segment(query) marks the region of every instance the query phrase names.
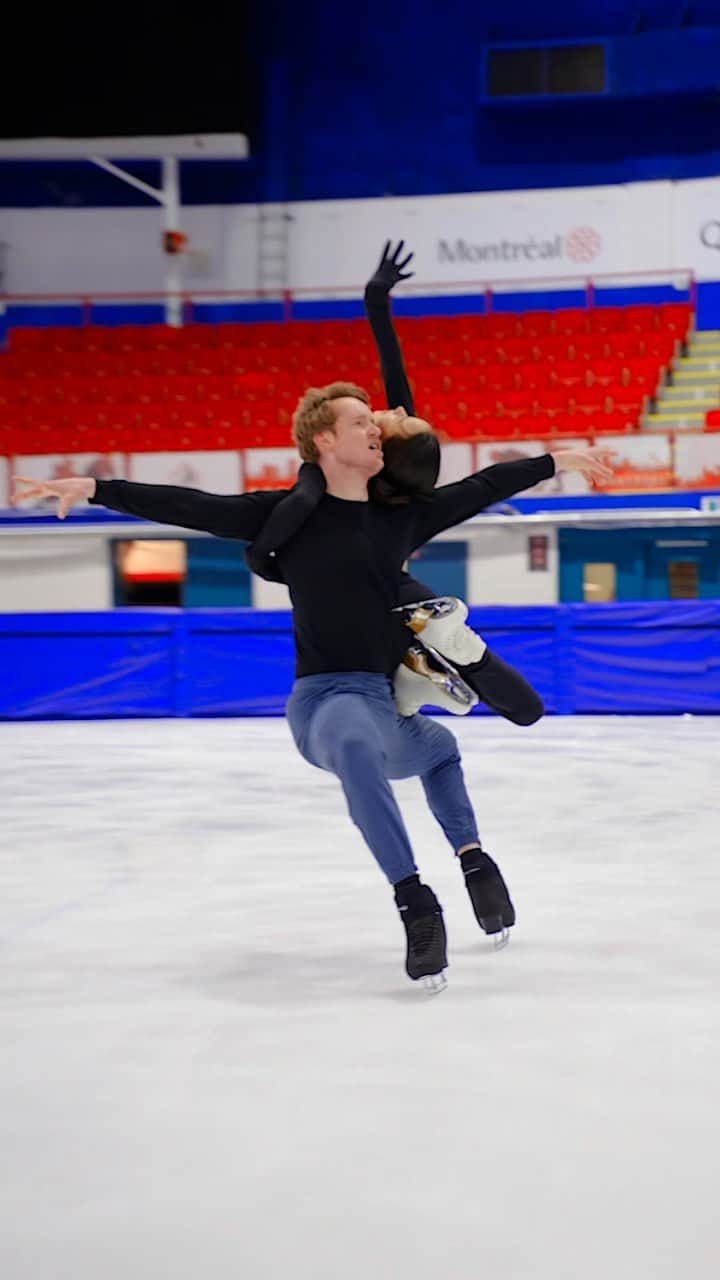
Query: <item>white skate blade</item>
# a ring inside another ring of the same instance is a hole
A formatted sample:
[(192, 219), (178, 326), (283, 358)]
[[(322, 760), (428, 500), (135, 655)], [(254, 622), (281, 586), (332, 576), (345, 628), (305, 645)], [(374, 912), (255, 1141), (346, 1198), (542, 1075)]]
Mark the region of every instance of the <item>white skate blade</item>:
[(510, 931), (508, 927), (504, 927), (498, 934), (493, 935), (493, 951), (499, 951), (507, 947), (510, 941)]
[(412, 715), (424, 705), (433, 705), (449, 710), (454, 714), (467, 714), (478, 702), (477, 694), (442, 655), (420, 642), (416, 642), (408, 650), (394, 677), (394, 693), (396, 706), (400, 715), (407, 716)]
[(415, 714), (424, 706), (438, 706), (456, 715), (467, 715), (477, 703), (477, 697), (472, 700), (468, 697), (462, 701), (446, 690), (444, 683), (433, 681), (426, 676), (402, 664), (395, 673), (394, 686), (394, 694), (397, 712), (405, 718)]
[(431, 995), (438, 994), (445, 990), (448, 984), (445, 970), (439, 973), (425, 976), (418, 980), (426, 993)]

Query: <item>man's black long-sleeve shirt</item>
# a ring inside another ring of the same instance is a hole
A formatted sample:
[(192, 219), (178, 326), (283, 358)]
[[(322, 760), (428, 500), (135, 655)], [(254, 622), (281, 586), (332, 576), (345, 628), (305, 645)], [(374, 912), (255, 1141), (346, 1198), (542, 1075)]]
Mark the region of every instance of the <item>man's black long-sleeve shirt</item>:
[[(398, 506), (352, 501), (324, 495), (297, 533), (278, 552), (278, 562), (292, 599), (298, 676), (344, 671), (370, 671), (390, 675), (398, 661), (398, 616), (391, 612), (397, 605), (402, 566), (412, 552), (438, 533), (464, 521), (488, 507), (553, 476), (554, 462), (549, 454), (534, 458), (497, 464), (453, 484), (436, 488), (429, 498)], [(222, 537), (253, 541), (276, 504), (289, 491), (253, 492), (236, 496), (213, 495), (181, 487), (148, 485), (117, 480), (99, 481), (93, 502), (150, 520), (208, 532)]]

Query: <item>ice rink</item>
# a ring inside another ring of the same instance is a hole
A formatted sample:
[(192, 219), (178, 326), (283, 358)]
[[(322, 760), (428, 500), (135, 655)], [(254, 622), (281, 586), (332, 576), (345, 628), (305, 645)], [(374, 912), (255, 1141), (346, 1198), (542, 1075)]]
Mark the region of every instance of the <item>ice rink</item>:
[(449, 990), (429, 998), (403, 975), (403, 935), (389, 889), (348, 818), (338, 784), (298, 758), (283, 720), (175, 721), (0, 725), (3, 853), (0, 862), (0, 1273), (4, 1280), (474, 1280), (710, 1280), (720, 1274), (717, 1204), (720, 1185), (720, 782), (720, 721), (713, 718), (547, 719), (529, 730), (489, 718), (455, 722), (486, 848), (502, 864), (519, 914), (511, 945), (496, 954), (475, 924), (456, 863), (426, 809), (419, 782), (396, 785), (423, 871), (444, 905), (450, 945)]

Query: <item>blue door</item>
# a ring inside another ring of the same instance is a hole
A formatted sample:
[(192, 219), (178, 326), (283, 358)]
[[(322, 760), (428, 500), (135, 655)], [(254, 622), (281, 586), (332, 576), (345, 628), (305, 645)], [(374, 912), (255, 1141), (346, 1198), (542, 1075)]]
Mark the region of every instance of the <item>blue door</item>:
[(588, 602), (634, 601), (644, 599), (644, 586), (645, 570), (643, 537), (638, 531), (622, 529), (560, 529), (558, 539), (560, 564), (559, 579), (559, 602)]
[(559, 597), (561, 602), (593, 602), (720, 598), (720, 530), (713, 525), (700, 528), (682, 528), (568, 529), (559, 530), (560, 571), (559, 578)]
[(187, 572), (184, 588), (183, 603), (186, 608), (211, 607), (248, 607), (252, 604), (250, 572), (244, 560), (244, 545), (236, 541), (213, 538), (203, 539), (194, 538), (187, 541)]
[(711, 536), (703, 537), (696, 531), (670, 531), (658, 533), (646, 545), (646, 598), (658, 600), (679, 599), (714, 599), (720, 597), (720, 540)]

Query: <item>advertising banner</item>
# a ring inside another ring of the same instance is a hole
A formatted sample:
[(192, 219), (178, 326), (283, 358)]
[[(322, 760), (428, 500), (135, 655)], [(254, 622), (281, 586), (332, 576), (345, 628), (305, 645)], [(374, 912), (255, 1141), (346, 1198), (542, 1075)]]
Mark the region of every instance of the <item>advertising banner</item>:
[(673, 230), (672, 259), (676, 265), (691, 268), (699, 280), (720, 280), (720, 177), (672, 184)]
[(720, 488), (720, 433), (694, 434), (690, 435), (678, 434), (675, 441), (675, 479), (678, 487), (704, 489)]
[[(584, 187), (333, 201), (303, 201), (283, 207), (288, 238), (286, 288), (305, 297), (359, 296), (387, 238), (404, 239), (415, 252), (414, 279), (403, 286), (403, 294), (463, 291), (468, 287), (524, 288), (610, 276), (648, 272), (669, 273), (692, 269), (700, 280), (720, 279), (720, 177), (674, 183), (664, 181)], [(106, 292), (164, 290), (166, 263), (161, 246), (160, 209), (0, 209), (0, 241), (8, 241), (6, 288), (10, 294), (72, 294), (84, 298)], [(189, 251), (178, 260), (183, 288), (213, 300), (215, 290), (255, 291), (258, 283), (260, 205), (208, 206), (183, 208), (183, 229), (189, 236)]]
[(179, 451), (178, 452), (144, 453), (131, 455), (128, 464), (128, 476), (133, 480), (144, 483), (174, 485), (222, 494), (237, 493), (242, 490), (240, 456), (236, 451)]
[(297, 449), (247, 449), (244, 454), (244, 491), (282, 489), (292, 487), (296, 481), (300, 460)]
[(673, 462), (670, 437), (666, 434), (643, 433), (633, 436), (602, 436), (602, 446), (616, 451), (616, 456), (613, 462), (614, 474), (612, 481), (606, 486), (597, 486), (609, 492), (626, 491), (660, 490), (672, 487), (674, 482)]
[(289, 286), (294, 290), (359, 286), (373, 269), (386, 238), (405, 239), (415, 253), (414, 268), (417, 285), (456, 286), (469, 282), (540, 281), (549, 277), (571, 278), (599, 274), (650, 271), (672, 264), (671, 183), (651, 183), (525, 192), (506, 192), (400, 199), (306, 202), (292, 206)]
[[(587, 439), (563, 438), (562, 443), (556, 442), (552, 447), (548, 441), (523, 439), (484, 444), (476, 446), (476, 465), (478, 470), (497, 463), (537, 456), (546, 452), (552, 448), (556, 449), (587, 448), (591, 442)], [(554, 496), (586, 494), (590, 491), (588, 483), (583, 476), (575, 472), (560, 472), (548, 480), (542, 482), (518, 496)]]
[(471, 474), (477, 469), (473, 445), (459, 443), (443, 445), (441, 453), (441, 466), (438, 481), (439, 485), (450, 484), (462, 479)]

